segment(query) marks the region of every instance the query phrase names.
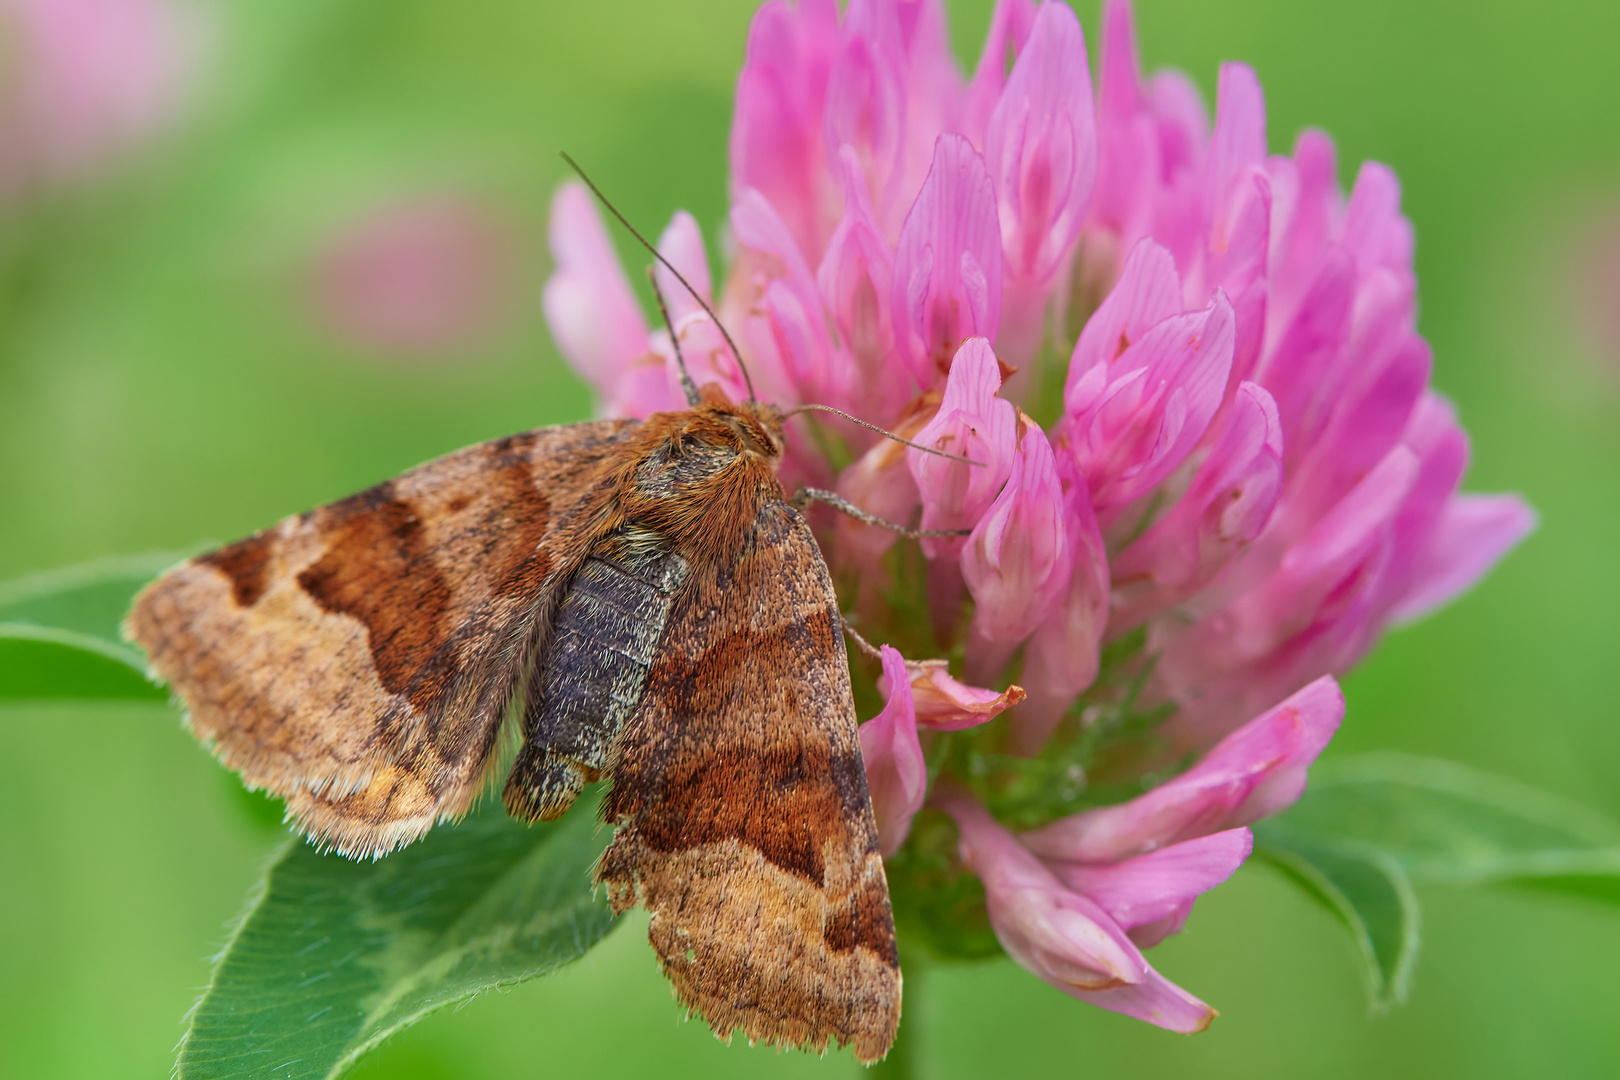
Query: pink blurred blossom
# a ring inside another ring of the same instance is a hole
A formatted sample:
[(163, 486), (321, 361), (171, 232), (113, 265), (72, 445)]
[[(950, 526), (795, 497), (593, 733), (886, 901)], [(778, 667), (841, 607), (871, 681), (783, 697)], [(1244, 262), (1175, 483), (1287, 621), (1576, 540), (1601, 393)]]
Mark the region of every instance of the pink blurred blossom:
[(544, 288), (542, 303), (552, 334), (564, 356), (593, 385), (615, 413), (620, 380), (637, 359), (648, 352), (648, 328), (591, 195), (583, 184), (570, 180), (559, 187), (551, 202), (550, 247), (557, 266)]
[(1577, 326), (1597, 357), (1604, 362), (1611, 377), (1620, 377), (1620, 205), (1611, 205), (1592, 214), (1585, 220), (1570, 267), (1568, 290)]
[(57, 184), (93, 174), (121, 154), (151, 137), (177, 114), (198, 55), (200, 25), (194, 10), (173, 0), (0, 0), (0, 38), (5, 41), (7, 77), (0, 91), (0, 195), (15, 197), (33, 186)]
[[(489, 205), (472, 198), (449, 193), (384, 201), (343, 224), (325, 239), (315, 258), (311, 283), (312, 301), (327, 328), (350, 346), (385, 355), (424, 358), (454, 353), (481, 344), (499, 327), (516, 296), (518, 261), (513, 231)], [(559, 310), (549, 301), (570, 286), (555, 277), (548, 287), (548, 309)], [(589, 285), (575, 288), (593, 300), (603, 294)], [(637, 316), (632, 303), (616, 312), (618, 318)], [(576, 338), (574, 348), (600, 349), (601, 345)], [(585, 332), (604, 334), (606, 327)]]

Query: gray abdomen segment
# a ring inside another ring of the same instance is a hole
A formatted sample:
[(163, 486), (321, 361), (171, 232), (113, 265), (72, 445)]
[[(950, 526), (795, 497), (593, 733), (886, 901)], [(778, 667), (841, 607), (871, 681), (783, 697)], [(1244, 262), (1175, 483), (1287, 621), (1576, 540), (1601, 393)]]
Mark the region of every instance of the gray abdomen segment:
[(598, 547), (580, 568), (555, 616), (531, 686), (530, 701), (523, 725), (524, 744), (506, 784), (505, 803), (514, 814), (533, 820), (551, 820), (567, 810), (587, 782), (597, 780), (607, 766), (617, 733), (639, 703), (672, 606), (688, 574), (687, 563), (658, 536), (643, 533), (614, 535)]

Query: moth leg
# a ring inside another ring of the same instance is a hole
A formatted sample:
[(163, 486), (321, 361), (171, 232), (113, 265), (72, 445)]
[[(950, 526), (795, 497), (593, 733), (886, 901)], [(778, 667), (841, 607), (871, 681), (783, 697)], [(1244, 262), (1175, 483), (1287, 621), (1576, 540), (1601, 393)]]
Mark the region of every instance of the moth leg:
[(632, 529), (607, 538), (582, 565), (560, 606), (533, 677), (523, 726), (524, 742), (506, 782), (502, 798), (511, 815), (527, 821), (553, 820), (568, 811), (587, 783), (600, 779), (609, 769), (619, 731), (639, 703), (674, 595), (687, 575), (687, 565), (658, 534)]
[(824, 503), (865, 524), (882, 527), (909, 539), (930, 537), (965, 536), (972, 530), (958, 529), (915, 529), (888, 521), (871, 514), (833, 492), (812, 487), (803, 487), (792, 497), (791, 504), (797, 509), (803, 510), (812, 502)]
[(843, 633), (849, 637), (864, 654), (876, 658), (881, 658), (881, 651), (873, 645), (858, 632), (851, 623), (848, 617), (840, 613), (840, 617)]

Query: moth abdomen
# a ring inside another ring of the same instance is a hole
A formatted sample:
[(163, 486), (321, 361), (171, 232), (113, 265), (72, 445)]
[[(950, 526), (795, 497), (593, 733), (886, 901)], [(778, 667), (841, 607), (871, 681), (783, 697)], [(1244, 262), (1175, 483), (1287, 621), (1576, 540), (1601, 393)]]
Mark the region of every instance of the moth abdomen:
[(508, 778), (503, 798), (510, 813), (526, 820), (548, 820), (563, 814), (588, 782), (598, 779), (608, 765), (614, 742), (626, 719), (639, 705), (671, 606), (688, 574), (687, 562), (658, 534), (633, 527), (604, 539), (579, 569), (559, 607), (538, 665), (523, 729), (524, 744)]

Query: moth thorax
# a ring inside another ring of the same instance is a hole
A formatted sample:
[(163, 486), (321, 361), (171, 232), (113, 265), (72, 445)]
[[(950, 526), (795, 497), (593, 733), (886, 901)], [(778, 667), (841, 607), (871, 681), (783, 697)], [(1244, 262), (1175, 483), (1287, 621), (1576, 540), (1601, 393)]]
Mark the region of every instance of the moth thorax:
[(636, 523), (632, 522), (624, 525), (616, 536), (618, 550), (624, 558), (634, 563), (646, 562), (667, 552), (670, 545), (669, 540), (659, 532)]

